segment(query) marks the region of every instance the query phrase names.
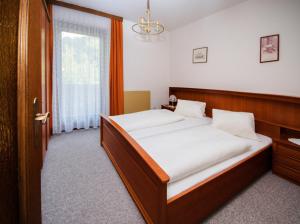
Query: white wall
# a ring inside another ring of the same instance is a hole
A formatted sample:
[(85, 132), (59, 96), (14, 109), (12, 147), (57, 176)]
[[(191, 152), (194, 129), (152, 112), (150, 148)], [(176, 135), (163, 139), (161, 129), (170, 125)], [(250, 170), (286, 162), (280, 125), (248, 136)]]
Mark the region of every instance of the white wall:
[[(233, 7), (217, 13), (191, 24), (173, 31), (171, 33), (170, 56), (171, 86), (175, 86), (218, 89), (252, 92), (300, 96), (300, 0), (250, 0)], [(272, 34), (280, 34), (280, 61), (260, 64), (259, 61), (259, 51), (260, 37)], [(204, 64), (192, 64), (192, 48), (208, 46), (208, 63)]]
[(168, 88), (170, 85), (170, 77), (169, 48), (170, 50), (169, 41), (169, 33), (165, 31), (159, 40), (155, 39), (148, 41), (142, 40), (139, 35), (134, 33), (131, 28), (133, 22), (124, 20), (123, 24), (124, 46), (124, 90), (151, 90), (151, 107), (160, 108), (160, 105), (168, 102)]

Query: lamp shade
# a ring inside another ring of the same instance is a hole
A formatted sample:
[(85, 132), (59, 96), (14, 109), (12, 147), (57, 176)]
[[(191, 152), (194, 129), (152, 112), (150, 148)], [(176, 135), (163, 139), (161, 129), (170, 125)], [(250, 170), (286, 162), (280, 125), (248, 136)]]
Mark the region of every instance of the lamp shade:
[(169, 99), (170, 103), (171, 101), (172, 103), (177, 102), (177, 99), (175, 95), (170, 95)]

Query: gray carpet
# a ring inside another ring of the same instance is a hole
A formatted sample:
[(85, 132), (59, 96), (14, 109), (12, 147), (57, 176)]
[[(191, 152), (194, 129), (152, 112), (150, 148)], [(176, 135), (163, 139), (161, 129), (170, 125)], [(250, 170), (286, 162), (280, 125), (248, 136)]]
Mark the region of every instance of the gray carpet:
[[(99, 146), (99, 129), (76, 131), (72, 133), (53, 137), (50, 142), (42, 173), (42, 206), (43, 224), (100, 224), (104, 223), (121, 224), (133, 224), (144, 223), (143, 219), (103, 149)], [(205, 223), (228, 223), (232, 224), (249, 223), (282, 223), (286, 224), (293, 223), (300, 223), (300, 187), (285, 180), (269, 172), (214, 214), (205, 221)]]

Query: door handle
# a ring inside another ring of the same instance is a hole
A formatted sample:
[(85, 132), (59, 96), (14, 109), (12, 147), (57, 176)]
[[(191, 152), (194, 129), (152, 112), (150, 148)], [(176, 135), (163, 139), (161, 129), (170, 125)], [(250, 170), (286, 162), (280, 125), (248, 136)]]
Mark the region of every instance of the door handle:
[(44, 113), (38, 113), (35, 115), (35, 119), (36, 121), (40, 121), (43, 123), (41, 124), (46, 124), (47, 120), (50, 116), (50, 112), (45, 112), (47, 113), (42, 114)]

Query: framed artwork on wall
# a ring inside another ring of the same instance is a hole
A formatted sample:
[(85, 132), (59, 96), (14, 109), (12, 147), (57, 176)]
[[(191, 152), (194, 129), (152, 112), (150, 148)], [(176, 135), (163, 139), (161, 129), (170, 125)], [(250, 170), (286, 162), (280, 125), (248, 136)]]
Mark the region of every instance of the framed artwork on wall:
[(279, 34), (277, 34), (275, 35), (265, 36), (260, 38), (260, 63), (270, 62), (279, 61)]
[(207, 63), (208, 47), (201, 47), (203, 48), (199, 48), (193, 49), (193, 63)]

